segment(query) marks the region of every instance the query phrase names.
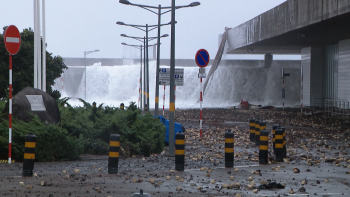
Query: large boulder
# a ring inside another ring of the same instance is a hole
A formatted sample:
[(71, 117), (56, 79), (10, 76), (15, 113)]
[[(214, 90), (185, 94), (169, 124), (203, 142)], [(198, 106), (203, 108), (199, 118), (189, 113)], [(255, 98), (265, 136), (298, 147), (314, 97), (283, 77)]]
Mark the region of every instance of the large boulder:
[[(13, 97), (13, 110), (12, 114), (14, 119), (22, 120), (27, 122), (31, 120), (33, 115), (37, 115), (42, 122), (47, 122), (52, 124), (56, 124), (60, 122), (60, 114), (59, 109), (56, 102), (54, 98), (47, 93), (37, 89), (30, 87), (26, 87), (15, 95)], [(8, 113), (8, 104), (3, 111)]]

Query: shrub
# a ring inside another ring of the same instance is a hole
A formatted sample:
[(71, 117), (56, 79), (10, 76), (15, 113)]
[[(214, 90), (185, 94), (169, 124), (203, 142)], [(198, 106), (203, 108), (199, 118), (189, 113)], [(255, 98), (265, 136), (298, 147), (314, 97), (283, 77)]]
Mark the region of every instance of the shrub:
[[(30, 133), (37, 135), (36, 161), (77, 160), (82, 153), (93, 154), (108, 154), (109, 140), (111, 134), (119, 134), (121, 137), (121, 151), (125, 156), (140, 155), (149, 156), (150, 154), (162, 152), (164, 148), (165, 132), (165, 126), (156, 118), (149, 113), (142, 115), (140, 111), (132, 101), (126, 111), (118, 108), (94, 104), (92, 105), (80, 99), (84, 106), (80, 107), (72, 107), (68, 102), (68, 98), (57, 100), (61, 115), (61, 121), (59, 125), (54, 125), (42, 123), (38, 117), (34, 117), (32, 121), (26, 122), (13, 120), (13, 124), (12, 147), (13, 159), (19, 160), (23, 160), (24, 144), (25, 136)], [(7, 157), (8, 145), (8, 121), (4, 119), (0, 122), (0, 129), (7, 132), (1, 132), (0, 137), (0, 151), (1, 157)], [(0, 101), (0, 108), (2, 106)]]

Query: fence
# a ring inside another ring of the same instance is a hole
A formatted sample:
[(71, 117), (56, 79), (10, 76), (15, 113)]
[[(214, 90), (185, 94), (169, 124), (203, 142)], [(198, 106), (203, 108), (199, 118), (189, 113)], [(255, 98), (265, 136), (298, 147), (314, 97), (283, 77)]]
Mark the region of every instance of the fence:
[(325, 111), (324, 109), (325, 116), (334, 116), (339, 115), (344, 117), (350, 115), (350, 102), (346, 99), (325, 99), (324, 101), (325, 107)]

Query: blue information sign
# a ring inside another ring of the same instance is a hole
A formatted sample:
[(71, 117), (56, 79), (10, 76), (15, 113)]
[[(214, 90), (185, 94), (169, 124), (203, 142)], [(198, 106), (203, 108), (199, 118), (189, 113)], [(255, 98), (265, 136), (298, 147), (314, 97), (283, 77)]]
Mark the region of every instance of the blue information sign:
[(199, 50), (198, 50), (195, 56), (195, 60), (197, 65), (200, 67), (206, 67), (208, 65), (210, 58), (209, 54), (205, 49), (201, 49)]

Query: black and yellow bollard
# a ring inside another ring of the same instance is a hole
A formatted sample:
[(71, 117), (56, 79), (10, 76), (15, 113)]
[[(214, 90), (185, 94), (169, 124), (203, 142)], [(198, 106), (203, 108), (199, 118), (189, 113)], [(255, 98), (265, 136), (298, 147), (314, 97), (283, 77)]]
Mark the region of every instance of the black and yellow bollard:
[(124, 110), (124, 103), (121, 103), (120, 105), (120, 109), (123, 110)]
[(267, 164), (268, 162), (268, 137), (269, 133), (266, 129), (262, 129), (264, 130), (260, 131), (260, 137), (259, 154), (259, 164)]
[(36, 146), (37, 138), (34, 134), (30, 133), (31, 134), (26, 135), (25, 140), (24, 161), (23, 159), (23, 176), (32, 176), (33, 174), (34, 165), (35, 159), (35, 150)]
[(145, 103), (144, 108), (145, 113), (149, 112), (148, 111), (148, 105), (146, 104)]
[(266, 130), (266, 122), (262, 121), (261, 120), (259, 124), (260, 128), (260, 131), (265, 130)]
[(119, 155), (120, 145), (120, 135), (116, 134), (111, 134), (110, 137), (109, 157), (108, 162), (108, 174), (117, 174), (118, 172)]
[(286, 158), (286, 136), (285, 127), (281, 127), (279, 128), (283, 130), (283, 158)]
[(279, 125), (273, 125), (273, 131), (272, 129), (273, 139), (273, 153), (276, 154), (275, 143), (275, 131), (278, 127), (279, 129)]
[(283, 162), (283, 130), (279, 128), (275, 130), (275, 143), (276, 155), (275, 153), (276, 157), (276, 162)]
[(255, 120), (255, 145), (257, 145), (258, 147), (260, 140), (260, 124), (259, 126), (260, 122), (259, 120)]
[(234, 134), (231, 130), (227, 130), (229, 131), (225, 132), (225, 167), (230, 168), (232, 168), (234, 165)]
[(176, 133), (175, 138), (175, 170), (178, 171), (184, 171), (185, 157), (185, 135), (181, 131), (178, 133)]
[(249, 123), (250, 137), (250, 142), (255, 142), (255, 119), (251, 118), (250, 120), (249, 118)]

